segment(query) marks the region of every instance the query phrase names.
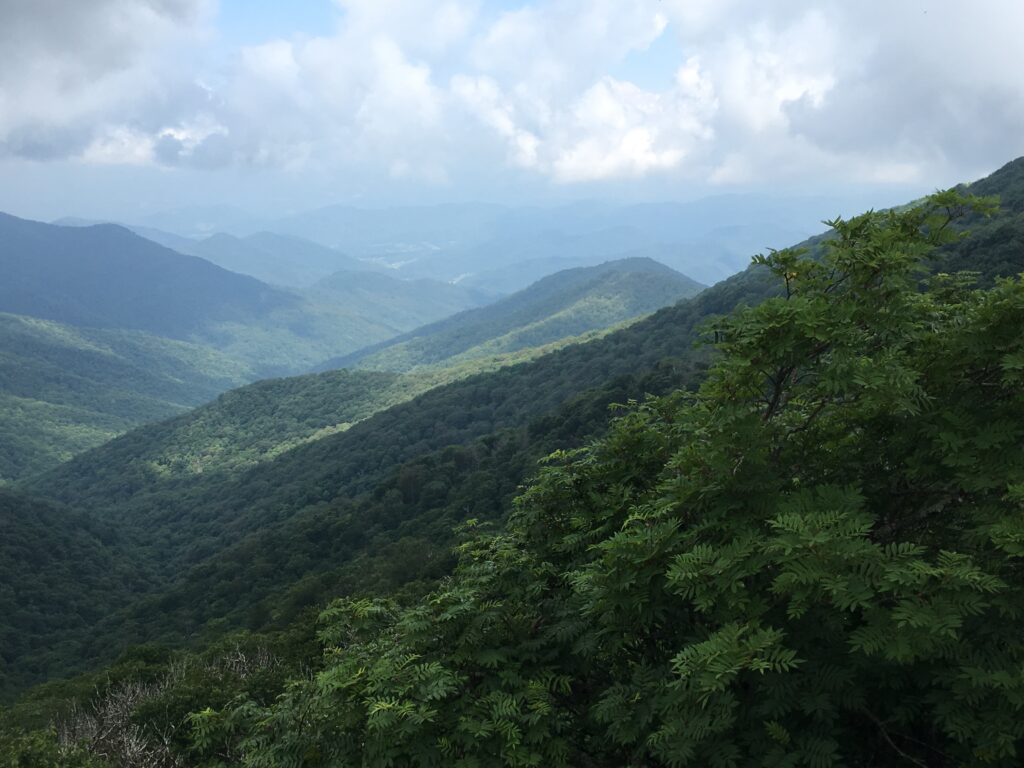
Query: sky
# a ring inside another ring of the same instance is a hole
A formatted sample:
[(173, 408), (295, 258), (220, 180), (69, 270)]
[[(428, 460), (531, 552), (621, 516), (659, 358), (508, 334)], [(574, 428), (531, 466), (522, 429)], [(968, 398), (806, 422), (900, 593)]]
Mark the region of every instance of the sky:
[(476, 200), (543, 204), (582, 199), (667, 200), (737, 192), (876, 195), (882, 205), (981, 176), (1024, 153), (1024, 3), (1019, 0), (817, 0), (533, 0), (0, 0), (0, 210), (37, 218), (71, 215), (128, 219), (171, 207), (225, 203), (268, 213), (286, 213), (333, 203), (372, 205)]

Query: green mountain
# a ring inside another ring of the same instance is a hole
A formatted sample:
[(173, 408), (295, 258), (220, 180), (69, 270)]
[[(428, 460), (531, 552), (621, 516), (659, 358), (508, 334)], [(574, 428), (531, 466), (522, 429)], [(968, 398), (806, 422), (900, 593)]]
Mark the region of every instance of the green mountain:
[[(80, 667), (89, 657), (74, 656), (82, 646), (96, 650), (93, 659), (109, 658), (125, 643), (158, 639), (171, 643), (204, 642), (239, 627), (283, 629), (325, 598), (341, 594), (389, 593), (409, 600), (451, 569), (452, 526), (469, 521), (502, 521), (522, 483), (537, 472), (536, 459), (556, 449), (574, 449), (606, 431), (609, 404), (695, 385), (713, 358), (709, 350), (692, 347), (708, 320), (743, 304), (754, 305), (779, 294), (781, 284), (763, 267), (757, 267), (590, 344), (573, 345), (531, 362), (451, 383), (376, 414), (345, 431), (299, 445), (235, 475), (194, 474), (167, 482), (128, 468), (130, 457), (148, 442), (149, 427), (113, 442), (25, 485), (33, 491), (68, 500), (121, 530), (129, 552), (148, 569), (144, 582), (162, 584), (91, 629), (90, 640), (52, 664), (39, 666), (36, 658), (53, 646), (43, 637), (30, 652), (10, 662), (18, 667), (36, 664), (43, 674)], [(653, 535), (643, 515), (648, 506), (686, 490), (689, 474), (677, 472), (679, 461), (700, 461), (701, 451), (686, 453), (690, 422), (680, 422), (679, 397), (616, 426), (612, 439), (593, 456), (583, 453), (569, 476), (545, 469), (546, 482), (540, 491), (544, 516), (530, 532), (525, 548), (486, 549), (491, 545), (477, 541), (462, 554), (479, 553), (480, 573), (506, 574), (508, 578), (487, 592), (462, 571), (451, 587), (472, 603), (463, 613), (448, 592), (421, 606), (382, 637), (373, 629), (378, 618), (389, 623), (393, 607), (355, 602), (354, 613), (328, 613), (324, 641), (333, 649), (345, 643), (356, 655), (334, 653), (315, 663), (336, 671), (338, 658), (367, 659), (375, 654), (387, 664), (392, 658), (388, 637), (418, 638), (416, 626), (427, 629), (430, 642), (477, 651), (457, 643), (487, 634), (489, 626), (547, 632), (545, 613), (536, 624), (533, 613), (520, 625), (515, 615), (502, 615), (496, 625), (487, 624), (488, 610), (502, 610), (502, 595), (515, 595), (520, 608), (549, 589), (590, 584), (576, 579), (574, 553), (600, 559), (608, 539), (615, 542), (629, 512), (639, 539), (623, 536), (623, 544), (642, 552), (644, 536)], [(848, 359), (826, 360), (828, 377), (795, 380), (821, 394), (831, 387), (868, 387), (867, 394), (851, 400), (861, 422), (822, 422), (833, 431), (829, 451), (821, 451), (817, 433), (809, 443), (817, 452), (794, 453), (801, 461), (784, 465), (786, 483), (819, 463), (831, 472), (854, 455), (851, 440), (868, 447), (872, 435), (900, 436), (886, 419), (905, 418), (884, 398), (913, 392), (914, 377), (906, 378), (897, 371), (843, 368), (863, 364), (860, 329), (882, 323), (894, 324), (881, 338), (895, 345), (907, 328), (929, 344), (945, 344), (947, 322), (952, 346), (932, 349), (943, 360), (959, 360), (973, 367), (972, 350), (991, 350), (993, 344), (1019, 344), (1019, 334), (986, 334), (972, 326), (1013, 307), (996, 303), (967, 312), (967, 325), (956, 312), (919, 323), (919, 318), (874, 309), (851, 318), (842, 339), (852, 352)], [(727, 431), (731, 426), (693, 422), (696, 429), (725, 429), (725, 437), (708, 451), (708, 472), (694, 474), (706, 493), (715, 494), (714, 479), (721, 474), (727, 493), (715, 519), (728, 522), (741, 492), (753, 496), (772, 489), (759, 484), (758, 464), (749, 467), (739, 452), (757, 449), (761, 418), (747, 430)], [(753, 334), (751, 344), (772, 342), (784, 333), (829, 333), (835, 321), (826, 299), (800, 311), (821, 313), (794, 323), (772, 303), (769, 330), (762, 333), (763, 314), (749, 325), (718, 326)], [(722, 385), (723, 414), (748, 401), (736, 392), (760, 393), (773, 400), (757, 364), (760, 347), (733, 349), (732, 366), (723, 368), (728, 386)], [(917, 437), (956, 442), (962, 422), (937, 420), (921, 433), (911, 432), (886, 447), (887, 458), (875, 468), (880, 471), (908, 454), (903, 445)], [(998, 431), (1001, 409), (987, 417), (992, 427), (950, 455), (949, 472), (959, 472), (954, 456), (1004, 445), (1014, 434)], [(559, 659), (569, 660), (596, 644), (572, 648), (576, 630), (590, 632), (588, 614), (570, 611), (582, 623), (577, 630), (555, 615), (561, 645), (543, 646)], [(511, 669), (502, 660), (530, 643), (517, 635), (508, 647), (486, 647), (469, 679), (491, 680), (486, 669)], [(645, 607), (643, 589), (593, 612), (624, 610), (620, 627), (639, 619), (630, 612)], [(940, 251), (931, 262), (938, 272), (967, 257), (973, 237)], [(936, 396), (977, 391), (963, 378), (951, 385), (940, 377), (925, 381)], [(603, 656), (589, 668), (609, 674), (618, 669), (636, 669), (641, 684), (646, 671), (616, 657), (603, 665)], [(626, 644), (653, 653), (660, 649), (655, 630)], [(515, 571), (520, 554), (531, 557), (536, 545), (544, 549), (534, 571)], [(775, 422), (799, 450), (802, 421)], [(462, 634), (456, 637), (433, 623), (432, 612), (454, 606), (445, 619)], [(289, 721), (288, 698), (277, 711), (259, 715), (264, 725)], [(917, 312), (932, 298), (919, 300), (902, 288), (900, 307)], [(953, 304), (965, 296), (962, 287), (941, 287), (934, 295)], [(915, 365), (927, 363), (930, 348), (909, 342), (900, 348), (913, 351)], [(607, 526), (590, 528), (591, 517), (605, 507), (616, 512)], [(892, 257), (891, 249), (875, 248), (856, 252), (863, 259)], [(387, 689), (403, 674), (385, 665), (380, 683)], [(1013, 373), (1015, 363), (1009, 358), (1002, 365), (975, 367), (980, 371)], [(873, 347), (867, 338), (864, 348), (888, 365), (887, 347)], [(346, 670), (315, 677), (313, 686), (344, 678)], [(744, 552), (728, 550), (711, 564), (727, 565)], [(986, 227), (1020, 215), (1021, 210), (1011, 206)], [(721, 584), (721, 589), (744, 594), (745, 580)], [(627, 584), (645, 585), (645, 573), (626, 572)], [(671, 669), (652, 666), (650, 680), (664, 680)], [(692, 518), (698, 534), (714, 537), (714, 529), (701, 529), (699, 513)], [(809, 243), (812, 254), (821, 255), (826, 237)], [(601, 734), (600, 719), (586, 722), (586, 732)], [(815, 273), (801, 263), (784, 274)], [(908, 405), (907, 414), (931, 401), (926, 397)], [(878, 487), (892, 499), (903, 498), (891, 486)], [(309, 690), (312, 703), (323, 691), (298, 687), (292, 691)], [(231, 721), (246, 731), (243, 711)], [(951, 498), (959, 506), (967, 497), (958, 490)], [(914, 680), (931, 679), (926, 671), (915, 670)], [(984, 281), (999, 276), (985, 264)], [(347, 730), (341, 728), (323, 736), (326, 742)], [(520, 583), (526, 593), (500, 589)], [(947, 576), (971, 581), (967, 571)], [(346, 693), (333, 689), (348, 708)], [(777, 382), (792, 380), (784, 369)], [(193, 712), (207, 707), (197, 698)], [(810, 620), (809, 629), (821, 628), (821, 622)], [(323, 709), (326, 724), (335, 716)], [(839, 306), (853, 312), (857, 303)], [(415, 626), (416, 615), (428, 623)], [(379, 645), (363, 646), (367, 637)], [(743, 540), (762, 541), (760, 534)]]
[(86, 329), (23, 316), (0, 314), (0, 484), (49, 468), (138, 425), (178, 414), (255, 377), (251, 367), (209, 348), (134, 331)]
[(395, 330), (383, 323), (360, 318), (339, 307), (266, 285), (253, 278), (230, 272), (199, 258), (180, 254), (115, 225), (65, 227), (33, 222), (0, 213), (0, 238), (4, 243), (0, 263), (5, 279), (0, 285), (0, 311), (51, 320), (82, 327), (140, 331), (213, 347), (252, 365), (261, 376), (299, 371), (327, 358), (394, 335)]
[[(199, 473), (159, 457), (172, 457), (186, 442), (190, 423), (209, 438), (232, 429), (204, 429), (201, 414), (218, 415), (217, 404), (171, 423), (140, 428), (25, 484), (32, 492), (66, 500), (119, 527), (162, 588), (95, 627), (96, 646), (113, 651), (127, 643), (158, 639), (178, 644), (184, 627), (193, 637), (212, 636), (226, 628), (281, 623), (340, 590), (384, 588), (444, 573), (452, 526), (470, 516), (496, 520), (543, 454), (601, 431), (610, 404), (693, 381), (705, 358), (691, 347), (703, 319), (734, 306), (741, 296), (754, 301), (767, 289), (758, 272), (750, 272), (601, 339), (568, 346), (530, 362), (467, 378), (433, 389), (335, 433), (297, 441), (292, 450), (261, 456), (253, 466), (230, 459)], [(281, 381), (302, 404), (301, 386), (330, 392), (343, 380), (357, 387), (364, 378), (312, 379)], [(256, 424), (276, 423), (277, 402), (265, 403), (241, 421)], [(335, 376), (363, 377), (374, 372), (334, 372)], [(237, 402), (246, 409), (251, 400), (242, 389)]]
[(201, 257), (227, 270), (254, 277), (266, 283), (297, 288), (307, 288), (322, 278), (338, 271), (370, 271), (383, 269), (368, 262), (359, 261), (340, 252), (298, 237), (259, 232), (242, 238), (227, 234), (219, 233), (186, 246), (182, 252)]
[[(0, 382), (0, 397), (7, 407), (0, 418), (0, 434), (5, 436), (0, 454), (0, 480), (14, 480), (51, 467), (140, 424), (171, 416), (257, 377), (257, 368), (211, 348), (164, 339), (136, 331), (86, 329), (9, 315), (0, 326), (0, 346), (5, 373)], [(607, 307), (591, 301), (601, 288), (624, 302), (634, 301), (624, 313), (608, 315), (592, 312), (582, 318), (565, 311), (552, 322), (534, 324), (528, 339), (521, 332), (516, 344), (485, 346), (486, 358), (471, 353), (448, 362), (445, 372), (413, 377), (375, 391), (367, 389), (358, 407), (345, 401), (354, 394), (343, 386), (332, 391), (335, 381), (308, 381), (308, 388), (297, 384), (290, 394), (294, 409), (310, 408), (306, 418), (296, 414), (297, 424), (316, 426), (299, 430), (276, 421), (274, 429), (257, 417), (255, 423), (238, 424), (238, 429), (251, 435), (263, 431), (263, 453), (284, 451), (299, 441), (309, 440), (443, 383), (543, 354), (553, 346), (581, 339), (562, 335), (614, 320), (676, 295), (669, 280), (656, 291), (626, 279), (615, 282), (583, 279), (584, 272), (538, 285), (536, 298), (517, 297), (503, 305), (519, 313), (505, 316), (518, 323), (531, 312), (551, 311), (560, 301), (577, 313), (580, 307)], [(340, 273), (325, 281), (320, 289), (356, 315), (385, 317), (400, 327), (453, 311), (480, 297), (476, 292), (426, 281), (400, 281), (387, 276), (362, 273)], [(188, 466), (194, 456), (233, 450), (246, 453), (233, 439), (211, 429), (190, 430), (160, 455), (179, 454), (175, 470)], [(321, 414), (320, 401), (329, 391), (336, 400), (333, 408)], [(149, 468), (165, 467), (165, 458), (145, 459)], [(248, 408), (257, 414), (266, 407), (264, 398)], [(643, 299), (626, 291), (650, 290), (652, 295)]]
[(124, 436), (111, 448), (124, 457), (124, 473), (126, 478), (141, 472), (149, 473), (154, 481), (196, 475), (236, 474), (302, 444), (344, 431), (354, 424), (395, 403), (407, 400), (421, 391), (415, 378), (392, 373), (343, 370), (297, 377), (265, 380), (224, 393), (211, 402), (181, 415)]
[(269, 704), (247, 695), (223, 706), (193, 709), (192, 758), (215, 764), (312, 765), (702, 766), (711, 765), (897, 766), (902, 765), (1019, 765), (1024, 733), (1020, 717), (1024, 576), (1021, 570), (1021, 469), (1024, 465), (1024, 278), (1009, 279), (986, 291), (941, 278), (920, 289), (916, 269), (921, 254), (946, 234), (947, 211), (962, 204), (955, 194), (942, 193), (922, 208), (840, 220), (819, 261), (786, 251), (762, 260), (782, 294), (717, 323), (720, 356), (696, 395), (666, 397), (632, 409), (590, 448), (557, 458), (521, 495), (510, 519), (497, 533), (468, 533), (454, 575), (418, 600), (357, 597), (337, 601), (321, 614), (319, 636), (325, 647), (316, 674), (299, 675)]
[(324, 367), (355, 367), (378, 370), (406, 371), (417, 368), (455, 365), (462, 362), (531, 348), (627, 321), (698, 293), (704, 286), (650, 259), (636, 258), (605, 263), (599, 266), (567, 270), (543, 279), (526, 289), (489, 305), (455, 315), (389, 341), (328, 362)]

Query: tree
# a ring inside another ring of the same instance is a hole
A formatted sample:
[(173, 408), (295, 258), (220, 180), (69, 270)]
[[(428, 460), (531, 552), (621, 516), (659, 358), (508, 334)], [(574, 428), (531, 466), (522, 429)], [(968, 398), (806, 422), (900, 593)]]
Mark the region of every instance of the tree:
[(969, 276), (938, 275), (921, 290), (920, 263), (935, 246), (956, 236), (953, 224), (961, 215), (991, 211), (992, 202), (944, 191), (911, 210), (878, 212), (836, 222), (819, 258), (790, 250), (756, 259), (779, 280), (781, 295), (721, 320), (710, 329), (720, 354), (700, 392), (649, 400), (615, 421), (608, 435), (585, 450), (555, 454), (520, 500), (505, 530), (492, 536), (469, 529), (456, 574), (426, 599), (405, 608), (387, 600), (348, 599), (323, 613), (324, 670), (297, 682), (271, 707), (244, 700), (193, 715), (197, 749), (215, 764), (217, 753), (246, 765), (491, 766), (891, 766), (1017, 765), (1024, 733), (1024, 598), (1024, 379), (1024, 282), (1005, 279), (988, 291), (972, 290)]

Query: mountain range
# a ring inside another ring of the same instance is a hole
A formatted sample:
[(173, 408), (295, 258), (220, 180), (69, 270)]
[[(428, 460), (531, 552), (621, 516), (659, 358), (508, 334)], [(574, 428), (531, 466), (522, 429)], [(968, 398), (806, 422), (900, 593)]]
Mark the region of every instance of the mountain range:
[[(1, 684), (10, 693), (35, 682), (109, 662), (128, 645), (143, 643), (206, 647), (240, 631), (257, 631), (307, 647), (317, 606), (339, 596), (387, 595), (397, 603), (413, 600), (452, 571), (452, 547), (467, 530), (503, 522), (528, 479), (540, 472), (557, 522), (570, 532), (551, 545), (586, 551), (591, 541), (571, 536), (589, 494), (606, 500), (645, 480), (643, 458), (654, 454), (664, 464), (660, 432), (629, 427), (662, 417), (659, 408), (621, 424), (600, 455), (602, 473), (593, 484), (584, 476), (575, 484), (537, 465), (554, 451), (556, 464), (607, 432), (609, 411), (629, 401), (696, 388), (717, 356), (708, 346), (695, 347), (716, 317), (780, 294), (781, 287), (761, 264), (706, 288), (650, 260), (632, 259), (547, 277), (528, 290), (332, 362), (357, 367), (249, 385), (169, 421), (143, 426), (19, 483), (0, 495), (7, 541), (18, 542), (4, 557), (3, 585), (29, 584), (3, 615)], [(1004, 209), (991, 219), (967, 218), (968, 236), (935, 252), (927, 265), (932, 274), (974, 269), (983, 285), (1019, 272), (1024, 215), (1024, 158), (964, 189), (974, 194), (1000, 194)], [(489, 355), (523, 355), (532, 359), (479, 372), (458, 367), (478, 363)], [(78, 559), (87, 578), (75, 580), (59, 559), (32, 554), (51, 547)], [(49, 707), (69, 690), (58, 686), (39, 693), (30, 706)], [(800, 244), (818, 257), (834, 233), (825, 233)], [(61, 605), (58, 621), (25, 605)], [(491, 544), (500, 558), (516, 559), (500, 537)], [(630, 525), (642, 533), (646, 508), (633, 510)], [(453, 379), (420, 385), (415, 377), (443, 373)], [(568, 341), (545, 354), (530, 354), (539, 344)], [(679, 476), (659, 488), (666, 494), (688, 479)], [(664, 435), (683, 428), (664, 415)], [(496, 657), (479, 660), (481, 670), (502, 665)], [(668, 304), (654, 313), (640, 299)], [(613, 305), (614, 314), (589, 309)], [(12, 715), (30, 720), (29, 708)], [(352, 624), (350, 641), (363, 630)]]
[(462, 312), (377, 345), (369, 346), (350, 355), (329, 361), (323, 367), (356, 367), (379, 370), (406, 371), (417, 368), (444, 365), (540, 347), (558, 340), (613, 326), (649, 313), (659, 308), (696, 295), (705, 286), (651, 259), (633, 258), (607, 262), (598, 266), (569, 269), (541, 279), (528, 288), (486, 306)]
[[(8, 245), (0, 254), (10, 278), (0, 290), (0, 364), (0, 396), (7, 407), (0, 418), (0, 481), (9, 481), (42, 470), (144, 422), (167, 417), (211, 399), (224, 390), (270, 375), (326, 366), (323, 360), (493, 300), (481, 290), (428, 280), (403, 280), (377, 270), (330, 272), (304, 293), (265, 283), (167, 248), (116, 225), (57, 226), (2, 216), (0, 228)], [(460, 322), (480, 341), (480, 330), (507, 335), (451, 361), (447, 372), (407, 382), (402, 391), (415, 394), (429, 386), (540, 354), (555, 344), (629, 320), (687, 295), (695, 284), (665, 268), (636, 260), (605, 266), (603, 283), (590, 283), (569, 273), (503, 301), (489, 316), (468, 315)], [(284, 263), (295, 241), (288, 237), (257, 235), (245, 240), (220, 235), (210, 239), (279, 246), (278, 263)], [(497, 324), (490, 319), (522, 303), (520, 310)], [(345, 262), (333, 251), (323, 270)], [(320, 246), (298, 243), (309, 252), (328, 251)], [(380, 404), (393, 404), (394, 400), (382, 395)]]

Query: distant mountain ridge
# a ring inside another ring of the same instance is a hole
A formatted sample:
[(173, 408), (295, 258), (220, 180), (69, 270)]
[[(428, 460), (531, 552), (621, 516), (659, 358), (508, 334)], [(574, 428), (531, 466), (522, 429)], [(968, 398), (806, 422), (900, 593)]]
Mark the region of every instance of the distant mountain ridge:
[(259, 232), (243, 237), (219, 233), (186, 246), (185, 253), (201, 257), (228, 270), (252, 276), (270, 284), (299, 288), (307, 288), (324, 277), (340, 270), (374, 272), (384, 271), (382, 267), (352, 258), (337, 250), (297, 237), (266, 232)]
[(496, 299), (497, 295), (479, 288), (427, 279), (399, 279), (391, 274), (348, 271), (342, 270), (322, 278), (310, 287), (309, 293), (338, 303), (352, 312), (372, 317), (387, 317), (396, 328), (413, 329), (468, 309), (485, 305)]
[[(636, 255), (648, 255), (707, 285), (742, 270), (752, 254), (802, 240), (819, 230), (821, 221), (845, 212), (853, 213), (879, 201), (872, 199), (788, 198), (764, 194), (722, 195), (681, 202), (616, 203), (589, 201), (549, 206), (454, 203), (384, 207), (332, 205), (279, 217), (257, 217), (227, 206), (188, 208), (142, 216), (135, 231), (167, 244), (169, 235), (200, 240), (219, 232), (243, 239), (263, 231), (299, 238), (347, 254), (363, 263), (376, 262), (403, 278), (427, 278), (476, 286), (497, 293), (511, 293), (560, 270)], [(270, 282), (281, 282), (263, 273), (248, 272)]]
[(437, 366), (495, 354), (503, 354), (612, 326), (698, 294), (705, 286), (649, 258), (633, 258), (607, 262), (598, 266), (569, 269), (544, 278), (525, 289), (492, 304), (458, 314), (385, 342), (327, 362), (322, 368), (355, 367), (378, 370), (406, 371), (422, 366)]
[(0, 237), (5, 245), (0, 252), (0, 266), (6, 278), (0, 285), (0, 310), (83, 326), (103, 328), (129, 328), (184, 339), (208, 322), (237, 320), (249, 315), (297, 306), (296, 298), (251, 278), (231, 273), (196, 257), (182, 255), (139, 236), (120, 226), (104, 224), (72, 228), (49, 225), (0, 214)]
[(258, 375), (297, 372), (327, 358), (391, 336), (403, 330), (380, 318), (361, 317), (332, 302), (317, 302), (306, 296), (221, 268), (200, 257), (180, 253), (150, 241), (118, 225), (103, 224), (83, 227), (56, 226), (0, 214), (0, 267), (6, 278), (0, 285), (0, 312), (31, 316), (82, 327), (143, 331), (173, 339), (204, 344), (252, 365)]

